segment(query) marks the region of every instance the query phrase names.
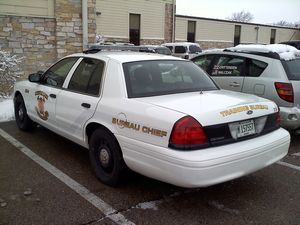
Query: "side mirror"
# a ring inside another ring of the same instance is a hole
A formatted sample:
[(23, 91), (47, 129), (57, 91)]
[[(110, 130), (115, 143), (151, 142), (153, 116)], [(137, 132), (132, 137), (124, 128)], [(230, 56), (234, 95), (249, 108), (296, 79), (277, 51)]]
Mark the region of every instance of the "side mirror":
[(32, 82), (39, 82), (41, 79), (42, 74), (43, 76), (43, 71), (39, 71), (36, 73), (30, 74), (28, 77), (29, 81)]

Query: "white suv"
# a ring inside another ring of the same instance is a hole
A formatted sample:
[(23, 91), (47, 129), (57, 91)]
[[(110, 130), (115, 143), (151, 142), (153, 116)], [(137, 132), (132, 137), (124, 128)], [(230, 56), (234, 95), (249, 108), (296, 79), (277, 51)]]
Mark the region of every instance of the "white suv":
[(174, 43), (166, 43), (161, 45), (164, 46), (170, 49), (172, 53), (173, 56), (180, 57), (186, 59), (190, 59), (202, 52), (202, 49), (201, 49), (199, 44), (190, 42), (178, 42)]
[(223, 50), (214, 50), (205, 52), (196, 57), (191, 60), (207, 72), (220, 87), (226, 89), (241, 92), (254, 94), (275, 101), (280, 108), (281, 116), (281, 125), (290, 130), (295, 130), (300, 128), (300, 51), (293, 47), (286, 45), (277, 44), (273, 45), (241, 45)]

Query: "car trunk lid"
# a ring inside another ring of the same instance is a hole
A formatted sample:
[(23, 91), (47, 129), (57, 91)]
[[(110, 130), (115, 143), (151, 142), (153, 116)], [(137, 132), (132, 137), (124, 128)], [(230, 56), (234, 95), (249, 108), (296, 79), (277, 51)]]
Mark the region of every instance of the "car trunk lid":
[(253, 118), (259, 117), (277, 112), (277, 107), (274, 102), (252, 95), (251, 95), (223, 90), (218, 90), (216, 91), (211, 91), (187, 93), (160, 96), (154, 97), (140, 98), (136, 100), (173, 110), (174, 110), (193, 117), (199, 121), (202, 126), (209, 126), (218, 124), (229, 123), (236, 121), (247, 120)]

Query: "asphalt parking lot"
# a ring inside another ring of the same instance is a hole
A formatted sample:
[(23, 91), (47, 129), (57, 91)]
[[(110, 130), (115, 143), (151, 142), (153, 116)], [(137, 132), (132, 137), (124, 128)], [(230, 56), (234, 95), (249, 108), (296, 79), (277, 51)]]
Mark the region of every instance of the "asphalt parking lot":
[(135, 174), (131, 175), (126, 182), (115, 189), (102, 184), (95, 178), (89, 163), (87, 150), (55, 134), (44, 128), (39, 127), (32, 133), (26, 133), (18, 130), (14, 121), (0, 124), (0, 224), (64, 224), (68, 225), (79, 224), (146, 224), (153, 225), (210, 224), (215, 225), (219, 224), (296, 225), (300, 225), (300, 136), (293, 135), (288, 155), (282, 161), (255, 173), (232, 181), (206, 188), (192, 189), (184, 189)]

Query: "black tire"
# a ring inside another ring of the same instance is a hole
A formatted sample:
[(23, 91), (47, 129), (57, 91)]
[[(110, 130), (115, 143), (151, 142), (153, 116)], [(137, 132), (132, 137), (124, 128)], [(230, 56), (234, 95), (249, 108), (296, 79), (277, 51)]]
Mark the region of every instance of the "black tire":
[(91, 164), (96, 175), (99, 180), (103, 183), (111, 186), (115, 186), (120, 183), (123, 178), (125, 171), (126, 166), (118, 143), (114, 135), (107, 131), (103, 129), (99, 128), (93, 132), (90, 138), (89, 143), (89, 155)]
[(27, 112), (24, 101), (21, 95), (17, 95), (14, 100), (14, 105), (15, 117), (18, 128), (25, 131), (31, 131), (36, 127), (36, 123), (31, 120), (28, 115)]

